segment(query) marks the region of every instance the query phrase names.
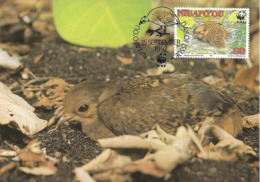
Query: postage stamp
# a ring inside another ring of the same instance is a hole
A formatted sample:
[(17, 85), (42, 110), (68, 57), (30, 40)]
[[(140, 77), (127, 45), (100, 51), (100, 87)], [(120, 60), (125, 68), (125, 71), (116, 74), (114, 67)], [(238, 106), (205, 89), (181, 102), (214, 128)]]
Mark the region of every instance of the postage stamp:
[(174, 27), (174, 39), (180, 40), (180, 44), (174, 44), (174, 58), (226, 58), (243, 59), (249, 57), (249, 8), (197, 8), (179, 7), (175, 7), (175, 13), (181, 23)]

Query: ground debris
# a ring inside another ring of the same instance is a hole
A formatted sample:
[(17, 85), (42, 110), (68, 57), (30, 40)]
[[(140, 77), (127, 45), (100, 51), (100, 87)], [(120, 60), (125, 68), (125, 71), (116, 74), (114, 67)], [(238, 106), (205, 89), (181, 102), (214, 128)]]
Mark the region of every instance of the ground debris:
[(0, 124), (2, 125), (6, 125), (12, 128), (14, 128), (19, 130), (24, 134), (30, 137), (34, 134), (40, 131), (46, 127), (47, 123), (47, 121), (38, 118), (33, 112), (34, 112), (34, 108), (31, 106), (24, 100), (20, 97), (12, 93), (9, 88), (2, 83), (0, 81), (0, 88), (1, 92), (0, 97), (1, 102), (0, 103)]
[[(214, 125), (206, 124), (205, 126), (201, 126), (198, 137), (192, 129), (188, 125), (186, 129), (184, 126), (179, 127), (175, 137), (163, 131), (159, 126), (155, 126), (154, 130), (142, 134), (138, 136), (125, 135), (112, 138), (102, 139), (98, 140), (98, 141), (102, 147), (107, 148), (101, 155), (81, 167), (75, 169), (76, 179), (82, 181), (82, 176), (92, 176), (91, 180), (104, 181), (132, 181), (131, 177), (133, 173), (139, 172), (145, 175), (150, 175), (158, 178), (162, 178), (166, 179), (170, 177), (171, 171), (178, 165), (189, 161), (196, 156), (200, 158), (207, 159), (235, 161), (243, 159), (246, 161), (252, 160), (252, 156), (256, 158), (256, 154), (252, 149), (241, 141), (228, 134), (226, 131), (219, 127)], [(214, 137), (219, 141), (216, 145), (212, 143), (203, 147), (204, 140), (207, 135)], [(140, 151), (138, 159), (134, 159), (130, 151), (134, 149), (147, 150), (147, 154), (143, 157)], [(123, 152), (118, 149), (128, 150), (128, 152)]]

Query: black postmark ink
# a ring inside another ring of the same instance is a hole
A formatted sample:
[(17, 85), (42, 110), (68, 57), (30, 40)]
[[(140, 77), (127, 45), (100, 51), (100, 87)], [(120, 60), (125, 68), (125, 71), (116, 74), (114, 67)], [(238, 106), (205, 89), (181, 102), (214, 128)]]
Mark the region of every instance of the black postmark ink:
[[(161, 37), (165, 35), (169, 35), (169, 33), (166, 33), (166, 31), (167, 27), (175, 25), (180, 24), (180, 22), (178, 18), (173, 11), (169, 8), (161, 6), (162, 7), (158, 7), (151, 10), (149, 12), (147, 15), (142, 17), (139, 23), (139, 27), (140, 26), (145, 23), (150, 22), (159, 26), (159, 28), (155, 30), (152, 30), (150, 36), (153, 35), (154, 32), (157, 32), (157, 36)], [(159, 31), (163, 29), (164, 28), (163, 32), (161, 32)]]
[[(147, 39), (140, 40), (139, 36), (139, 31), (142, 25), (146, 23), (150, 23), (154, 24), (159, 27), (154, 30), (148, 30), (147, 32), (151, 36), (156, 33), (156, 37), (160, 38), (164, 36), (169, 36), (170, 34), (166, 32), (168, 27), (176, 25), (181, 27), (186, 34), (189, 28), (185, 27), (186, 22), (181, 22), (175, 13), (168, 7), (161, 6), (152, 9), (145, 15), (140, 19), (139, 23), (134, 26), (133, 35), (134, 46), (139, 54), (145, 59), (149, 58), (152, 60), (156, 59), (158, 64), (156, 65), (159, 67), (166, 67), (166, 57), (167, 49), (168, 45), (176, 45), (180, 47), (176, 54), (173, 54), (173, 58), (177, 58), (186, 51), (187, 44), (184, 43), (189, 41), (189, 35), (185, 34), (184, 40), (182, 44), (180, 44), (180, 40), (176, 39), (173, 36), (165, 40), (152, 38), (147, 40)], [(144, 46), (146, 46), (153, 45), (154, 47), (153, 55), (149, 54), (144, 50)]]
[(157, 58), (157, 63), (158, 61), (157, 67), (166, 67), (166, 53), (161, 53), (159, 54), (158, 54), (156, 58)]

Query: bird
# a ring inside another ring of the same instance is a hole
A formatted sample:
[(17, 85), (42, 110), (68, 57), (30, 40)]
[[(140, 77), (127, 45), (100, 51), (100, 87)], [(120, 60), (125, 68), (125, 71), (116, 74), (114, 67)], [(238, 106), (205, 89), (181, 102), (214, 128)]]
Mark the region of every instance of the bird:
[(197, 26), (193, 29), (193, 35), (204, 41), (208, 41), (211, 45), (219, 49), (224, 48), (225, 48), (225, 40), (227, 37), (229, 33), (227, 31), (222, 25), (214, 21), (209, 21), (201, 25)]
[(180, 74), (175, 73), (171, 74), (164, 74), (153, 76), (145, 76), (117, 82), (94, 83), (90, 82), (83, 82), (72, 88), (66, 95), (63, 104), (64, 115), (59, 120), (58, 125), (66, 121), (70, 122), (76, 121), (81, 123), (83, 133), (95, 140), (123, 135), (137, 135), (143, 133), (152, 129), (154, 125), (159, 125), (162, 129), (171, 134), (174, 134), (179, 126), (189, 125), (194, 128), (198, 123), (202, 123), (208, 117), (212, 117), (216, 125), (224, 129), (233, 136), (237, 135), (241, 129), (242, 121), (239, 108), (234, 100), (228, 94), (209, 84), (185, 74)]
[[(170, 8), (162, 6), (154, 8), (151, 10), (150, 10), (146, 16), (144, 16), (140, 19), (139, 26), (148, 22), (150, 22), (159, 26), (159, 28), (155, 30), (152, 30), (150, 35), (151, 35), (155, 32), (157, 32), (157, 35), (155, 35), (161, 37), (164, 35), (169, 35), (169, 33), (166, 33), (166, 30), (168, 26), (172, 26), (175, 25), (180, 24), (180, 22), (178, 18), (175, 14)], [(158, 32), (163, 28), (164, 26), (164, 31), (162, 32)]]

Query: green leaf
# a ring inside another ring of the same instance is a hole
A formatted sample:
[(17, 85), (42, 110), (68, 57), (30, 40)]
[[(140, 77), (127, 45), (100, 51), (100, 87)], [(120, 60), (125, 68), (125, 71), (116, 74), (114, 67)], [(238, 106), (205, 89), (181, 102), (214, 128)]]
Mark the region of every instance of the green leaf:
[(233, 42), (232, 42), (231, 46), (232, 44), (232, 47), (238, 46), (239, 45), (239, 41), (235, 41)]
[(242, 31), (238, 31), (237, 30), (236, 35), (240, 34), (239, 35), (243, 34), (242, 33)]
[(194, 17), (188, 17), (180, 16), (178, 17), (181, 23), (185, 21), (186, 23), (185, 27), (189, 27), (189, 28), (194, 26), (194, 25), (196, 22)]
[(180, 40), (180, 44), (182, 44), (184, 39), (184, 33), (178, 25), (177, 27), (177, 39)]
[(235, 37), (238, 38), (244, 35), (240, 34)]
[[(54, 20), (56, 28), (60, 36), (65, 40), (72, 43), (84, 46), (92, 46), (90, 47), (103, 46), (116, 47), (124, 45), (133, 41), (133, 32), (135, 25), (139, 25), (140, 19), (150, 11), (152, 4), (151, 0), (112, 0), (97, 0), (93, 1), (87, 0), (54, 0)], [(140, 38), (146, 31), (150, 23), (147, 23), (140, 26), (138, 37)]]
[(220, 54), (224, 54), (225, 56), (226, 52), (220, 51), (219, 51), (217, 52)]

